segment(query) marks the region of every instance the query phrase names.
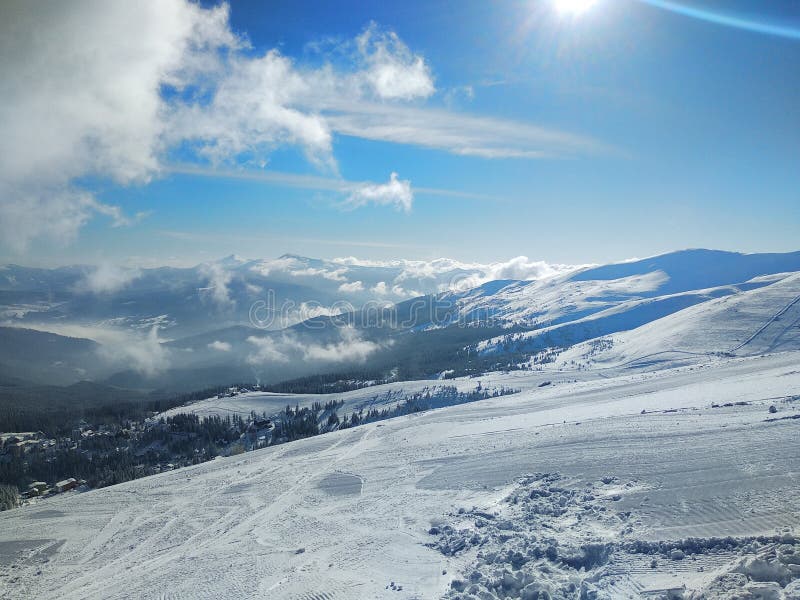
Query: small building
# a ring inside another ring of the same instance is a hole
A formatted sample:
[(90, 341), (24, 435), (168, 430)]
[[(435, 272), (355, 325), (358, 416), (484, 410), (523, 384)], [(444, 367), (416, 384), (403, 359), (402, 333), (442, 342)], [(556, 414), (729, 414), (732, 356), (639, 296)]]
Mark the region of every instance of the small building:
[(71, 490), (77, 487), (78, 483), (75, 478), (70, 478), (60, 481), (55, 484), (54, 488), (56, 492), (61, 493)]
[(41, 496), (47, 491), (48, 487), (46, 483), (41, 481), (37, 481), (30, 484), (25, 494), (25, 496), (29, 498)]

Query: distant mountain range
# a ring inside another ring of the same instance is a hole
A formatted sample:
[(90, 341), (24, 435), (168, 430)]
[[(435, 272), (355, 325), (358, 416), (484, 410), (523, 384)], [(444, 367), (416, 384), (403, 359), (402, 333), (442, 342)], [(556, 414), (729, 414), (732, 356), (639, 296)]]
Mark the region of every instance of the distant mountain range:
[(521, 270), (516, 264), (466, 264), (451, 260), (370, 262), (353, 259), (321, 260), (286, 254), (276, 259), (247, 260), (234, 256), (188, 268), (125, 269), (107, 266), (74, 266), (51, 269), (31, 268), (14, 265), (0, 266), (0, 316), (18, 326), (57, 324), (65, 322), (139, 329), (158, 324), (166, 338), (176, 338), (200, 333), (216, 327), (251, 323), (250, 312), (254, 303), (268, 303), (270, 312), (257, 314), (259, 328), (279, 329), (317, 315), (344, 311), (369, 301), (391, 303), (418, 296), (438, 293), (456, 287), (465, 289), (495, 278), (498, 272), (546, 273), (569, 269), (565, 266), (551, 267), (542, 263), (525, 264)]
[[(233, 257), (191, 268), (162, 268), (131, 271), (108, 268), (68, 267), (56, 269), (35, 269), (10, 265), (0, 269), (0, 309), (5, 327), (0, 330), (0, 376), (42, 384), (66, 385), (87, 379), (124, 388), (189, 390), (236, 381), (278, 381), (312, 374), (357, 372), (377, 378), (430, 376), (440, 371), (475, 372), (517, 364), (551, 348), (579, 363), (589, 350), (588, 342), (651, 326), (650, 342), (626, 342), (628, 350), (612, 359), (633, 361), (636, 347), (651, 353), (681, 345), (653, 323), (666, 322), (687, 339), (693, 335), (692, 351), (731, 351), (740, 337), (750, 335), (762, 316), (777, 313), (800, 293), (800, 253), (744, 254), (707, 250), (686, 250), (641, 260), (572, 270), (560, 267), (535, 280), (496, 278), (503, 270), (451, 261), (368, 263), (352, 260), (327, 261), (288, 255), (272, 260), (245, 260)], [(799, 337), (790, 325), (782, 334), (773, 326), (773, 346), (761, 339), (760, 350), (781, 349)], [(732, 332), (723, 344), (702, 343), (695, 329), (712, 326)], [(758, 316), (742, 320), (728, 308), (736, 305)], [(590, 352), (600, 359), (597, 341)], [(577, 347), (575, 356), (563, 353)]]

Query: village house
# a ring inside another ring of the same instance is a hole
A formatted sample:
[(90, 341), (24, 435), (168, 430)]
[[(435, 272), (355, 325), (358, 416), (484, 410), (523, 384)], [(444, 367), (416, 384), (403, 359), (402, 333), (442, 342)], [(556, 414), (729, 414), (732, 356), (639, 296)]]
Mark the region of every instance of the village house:
[(71, 490), (77, 487), (79, 482), (74, 478), (68, 478), (68, 479), (60, 481), (55, 484), (54, 489), (56, 492), (61, 493)]

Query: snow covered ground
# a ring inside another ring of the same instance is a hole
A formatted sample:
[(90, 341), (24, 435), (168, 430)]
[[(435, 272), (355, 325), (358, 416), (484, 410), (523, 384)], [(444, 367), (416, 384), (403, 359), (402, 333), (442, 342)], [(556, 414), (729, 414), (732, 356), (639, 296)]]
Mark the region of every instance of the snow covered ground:
[(443, 386), (452, 386), (463, 392), (474, 390), (481, 379), (442, 380), (414, 380), (374, 386), (337, 394), (289, 394), (255, 391), (250, 391), (233, 396), (220, 398), (214, 397), (171, 409), (160, 414), (155, 418), (171, 416), (182, 413), (196, 414), (201, 417), (216, 415), (223, 417), (237, 415), (246, 417), (254, 411), (259, 415), (265, 413), (269, 416), (276, 414), (288, 405), (311, 406), (315, 401), (323, 404), (334, 399), (344, 403), (337, 411), (341, 415), (373, 408), (379, 409), (393, 407), (412, 394)]
[[(795, 597), (800, 568), (800, 442), (800, 352), (785, 352), (768, 356), (710, 357), (694, 364), (652, 372), (618, 369), (555, 374), (522, 372), (487, 375), (481, 383), (521, 388), (521, 393), (402, 417), (261, 450), (82, 494), (70, 493), (48, 502), (0, 514), (0, 595), (4, 598), (285, 598), (315, 600), (343, 598), (534, 597), (602, 598), (676, 596), (705, 588), (708, 597), (765, 598)], [(348, 393), (374, 395), (375, 388)], [(474, 378), (459, 383), (474, 388)], [(545, 376), (553, 383), (539, 388)]]
[[(571, 339), (584, 340), (560, 352), (548, 368), (557, 369), (584, 367), (592, 369), (658, 363), (661, 368), (666, 363), (723, 353), (749, 355), (790, 350), (800, 350), (800, 273), (789, 273), (757, 278), (758, 288), (732, 292), (716, 297), (714, 290), (694, 291), (689, 295), (700, 296), (706, 294), (710, 298), (659, 318), (643, 318), (643, 325), (631, 320), (633, 313), (658, 311), (665, 297), (629, 302), (573, 322), (517, 335), (512, 345), (519, 349), (547, 347), (552, 343), (563, 344)], [(485, 352), (497, 351), (506, 340), (499, 337), (479, 344), (479, 350)], [(666, 297), (670, 300), (678, 300), (686, 294)]]

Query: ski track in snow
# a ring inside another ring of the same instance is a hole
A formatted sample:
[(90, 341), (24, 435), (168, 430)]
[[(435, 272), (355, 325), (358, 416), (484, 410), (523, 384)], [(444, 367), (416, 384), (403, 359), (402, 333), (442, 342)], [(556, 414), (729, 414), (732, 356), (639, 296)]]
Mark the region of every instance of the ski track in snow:
[[(450, 582), (470, 576), (476, 552), (447, 555), (432, 545), (431, 526), (463, 511), (497, 511), (523, 478), (533, 473), (556, 473), (574, 489), (595, 489), (591, 506), (608, 506), (612, 516), (629, 511), (632, 529), (624, 534), (606, 518), (543, 522), (557, 537), (617, 542), (623, 537), (649, 542), (688, 538), (771, 536), (800, 525), (800, 420), (766, 421), (767, 417), (791, 416), (800, 412), (800, 352), (788, 352), (769, 356), (707, 359), (702, 363), (654, 372), (606, 371), (603, 376), (590, 372), (489, 374), (480, 378), (484, 387), (504, 385), (521, 389), (521, 393), (397, 418), (202, 464), (87, 493), (72, 493), (35, 505), (0, 514), (0, 598), (279, 598), (313, 600), (357, 598), (435, 598), (454, 593)], [(615, 590), (610, 597), (636, 597), (672, 587), (709, 585), (712, 574), (732, 569), (743, 554), (737, 550), (728, 554), (708, 553), (683, 562), (660, 557), (654, 570), (649, 556), (609, 561), (597, 586), (598, 591)], [(332, 396), (354, 403), (371, 399), (377, 392), (373, 389)], [(434, 382), (404, 382), (381, 387), (408, 391)], [(461, 389), (475, 388), (476, 379), (456, 380)], [(236, 402), (257, 402), (256, 394)], [(497, 531), (495, 544), (507, 543)], [(547, 377), (553, 385), (537, 387)], [(299, 397), (301, 405), (315, 397)]]

